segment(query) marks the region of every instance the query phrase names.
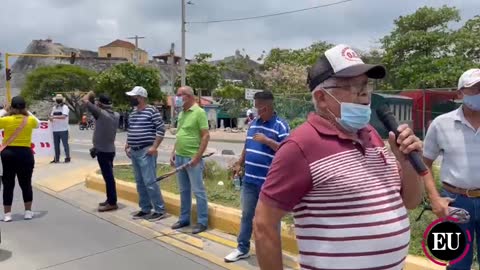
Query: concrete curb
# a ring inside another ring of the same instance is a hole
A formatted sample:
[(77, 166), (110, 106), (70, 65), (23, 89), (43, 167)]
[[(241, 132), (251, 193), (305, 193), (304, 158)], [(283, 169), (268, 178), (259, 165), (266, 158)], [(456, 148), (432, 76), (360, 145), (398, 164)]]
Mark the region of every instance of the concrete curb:
[[(214, 228), (229, 234), (237, 235), (239, 231), (241, 215), (240, 210), (223, 206), (209, 202), (209, 227)], [(437, 265), (425, 258), (417, 256), (408, 255), (406, 259), (404, 270), (442, 270), (446, 268), (438, 265)], [(138, 203), (138, 197), (135, 184), (117, 179), (116, 185), (117, 189), (117, 196), (131, 202)], [(167, 212), (173, 215), (179, 215), (180, 205), (179, 195), (164, 191), (162, 192)], [(294, 232), (287, 231), (282, 228), (282, 249), (287, 252), (294, 254), (298, 254), (298, 248), (295, 237)], [(87, 175), (85, 182), (87, 188), (103, 192), (105, 192), (105, 185), (102, 176), (94, 172)], [(196, 204), (193, 198), (192, 215), (194, 221), (196, 218)]]
[[(229, 234), (238, 235), (240, 226), (241, 212), (240, 210), (223, 206), (209, 202), (209, 227), (214, 228)], [(138, 203), (138, 196), (135, 184), (117, 179), (116, 180), (117, 196), (128, 201)], [(168, 213), (178, 216), (180, 212), (180, 199), (178, 195), (168, 192), (162, 190), (162, 194), (165, 204)], [(87, 175), (85, 182), (87, 188), (93, 189), (101, 192), (105, 192), (105, 186), (103, 178), (95, 172), (94, 172)], [(283, 250), (294, 254), (298, 254), (298, 249), (295, 236), (287, 231), (282, 231), (282, 246)], [(194, 199), (192, 199), (192, 219), (196, 220), (196, 203)]]

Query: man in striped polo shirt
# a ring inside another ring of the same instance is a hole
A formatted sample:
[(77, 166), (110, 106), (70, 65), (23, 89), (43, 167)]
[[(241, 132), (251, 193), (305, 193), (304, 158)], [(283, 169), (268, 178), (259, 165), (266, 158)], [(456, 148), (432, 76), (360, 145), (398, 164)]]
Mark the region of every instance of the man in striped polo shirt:
[(232, 262), (249, 257), (250, 242), (253, 226), (252, 224), (261, 188), (266, 178), (270, 165), (279, 145), (289, 134), (289, 127), (287, 122), (279, 117), (274, 110), (273, 102), (274, 98), (273, 94), (269, 91), (258, 92), (254, 95), (255, 105), (258, 115), (252, 122), (247, 132), (247, 136), (245, 146), (239, 161), (234, 165), (234, 174), (239, 173), (241, 165), (245, 165), (245, 176), (243, 180), (241, 193), (242, 209), (242, 215), (239, 235), (237, 240), (238, 244), (237, 248), (223, 259), (227, 262)]
[[(139, 197), (139, 201), (140, 211), (133, 215), (133, 219), (146, 219), (150, 221), (155, 221), (163, 218), (165, 214), (165, 208), (163, 198), (159, 186), (156, 182), (156, 174), (158, 149), (164, 137), (165, 132), (165, 128), (160, 114), (156, 108), (147, 104), (148, 93), (142, 86), (136, 86), (131, 91), (126, 93), (130, 98), (131, 105), (134, 109), (129, 118), (129, 124), (125, 149), (127, 155), (131, 158), (135, 176), (137, 190)], [(151, 213), (153, 207), (154, 212)]]
[[(463, 105), (458, 109), (435, 118), (429, 128), (426, 135), (423, 155), (427, 166), (432, 167), (434, 161), (441, 155), (442, 159), (440, 178), (443, 185), (441, 194), (437, 192), (435, 182), (430, 179), (426, 180), (425, 184), (430, 200), (433, 212), (441, 218), (449, 214), (449, 205), (467, 210), (470, 215), (470, 221), (465, 224), (459, 224), (464, 231), (469, 230), (471, 235), (476, 237), (477, 243), (480, 239), (479, 232), (479, 225), (480, 217), (477, 211), (480, 204), (480, 125), (480, 69), (470, 69), (462, 74), (458, 82), (458, 90), (463, 98)], [(458, 269), (471, 269), (473, 258), (473, 245), (471, 245), (467, 255), (459, 262), (447, 269)], [(480, 259), (480, 253), (477, 248), (477, 259)]]
[(348, 45), (338, 45), (326, 51), (308, 73), (309, 85), (316, 112), (309, 115), (307, 122), (296, 129), (278, 149), (261, 193), (255, 216), (255, 240), (257, 256), (261, 269), (275, 270), (282, 269), (281, 243), (277, 223), (289, 212), (294, 211), (295, 229), (300, 255), (301, 269), (377, 269), (402, 269), (408, 250), (410, 235), (407, 209), (413, 209), (422, 201), (423, 183), (404, 155), (422, 148), (421, 142), (406, 125), (400, 126), (398, 139), (391, 131), (389, 141), (393, 154), (386, 148), (381, 138), (369, 123), (370, 118), (371, 86), (368, 79), (382, 79), (387, 73), (383, 66), (365, 64)]

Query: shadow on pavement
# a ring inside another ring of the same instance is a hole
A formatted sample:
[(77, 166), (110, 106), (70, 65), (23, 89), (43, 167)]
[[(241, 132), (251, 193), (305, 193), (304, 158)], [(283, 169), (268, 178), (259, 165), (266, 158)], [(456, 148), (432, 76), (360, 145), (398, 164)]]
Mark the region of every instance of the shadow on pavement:
[(0, 262), (6, 261), (7, 260), (11, 258), (12, 256), (12, 252), (7, 250), (1, 249), (0, 250)]

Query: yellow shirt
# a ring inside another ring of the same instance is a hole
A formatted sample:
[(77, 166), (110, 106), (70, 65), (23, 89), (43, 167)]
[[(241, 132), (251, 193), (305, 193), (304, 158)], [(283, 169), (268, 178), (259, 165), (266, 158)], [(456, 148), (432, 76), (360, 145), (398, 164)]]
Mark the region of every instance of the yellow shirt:
[[(32, 136), (33, 129), (38, 127), (39, 123), (37, 119), (32, 116), (28, 116), (27, 124), (15, 139), (9, 146), (16, 146), (29, 147), (31, 146)], [(15, 131), (21, 124), (25, 116), (21, 115), (14, 115), (12, 116), (8, 116), (0, 118), (0, 129), (4, 129), (4, 136), (3, 143), (5, 143), (12, 135)]]

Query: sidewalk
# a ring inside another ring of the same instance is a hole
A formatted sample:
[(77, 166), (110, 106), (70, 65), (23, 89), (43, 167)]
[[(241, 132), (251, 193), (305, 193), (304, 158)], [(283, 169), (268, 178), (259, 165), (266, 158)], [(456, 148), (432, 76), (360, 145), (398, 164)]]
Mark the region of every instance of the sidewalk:
[[(105, 194), (86, 188), (83, 183), (77, 184), (67, 189), (56, 192), (45, 186), (39, 181), (36, 187), (49, 194), (97, 217), (108, 222), (146, 238), (153, 239), (173, 248), (179, 249), (192, 255), (208, 261), (225, 269), (238, 270), (259, 270), (254, 250), (252, 250), (252, 255), (249, 259), (239, 261), (235, 263), (225, 263), (223, 257), (232, 251), (236, 246), (236, 236), (223, 233), (217, 230), (209, 230), (198, 235), (191, 235), (191, 228), (174, 231), (170, 229), (171, 225), (177, 221), (177, 217), (168, 214), (166, 218), (156, 222), (151, 222), (144, 220), (131, 220), (131, 214), (139, 210), (137, 205), (119, 198), (119, 210), (105, 213), (99, 213), (96, 209), (98, 203), (105, 200)], [(295, 256), (285, 254), (284, 259), (285, 269), (299, 269)], [(84, 178), (83, 173), (78, 173), (73, 179)], [(251, 248), (255, 249), (253, 243)]]

